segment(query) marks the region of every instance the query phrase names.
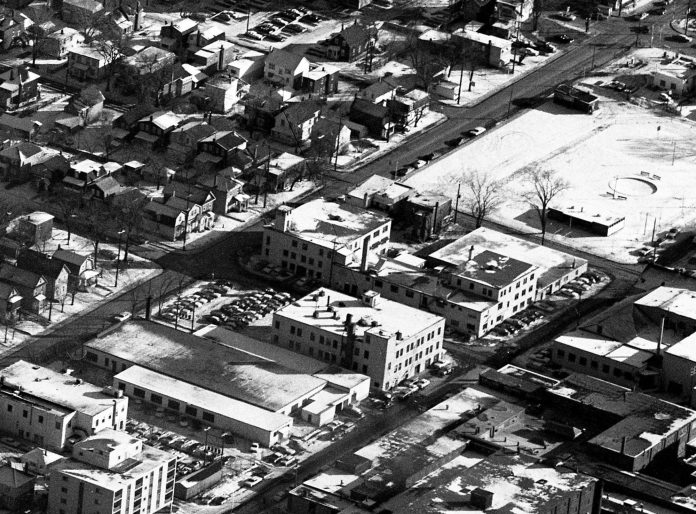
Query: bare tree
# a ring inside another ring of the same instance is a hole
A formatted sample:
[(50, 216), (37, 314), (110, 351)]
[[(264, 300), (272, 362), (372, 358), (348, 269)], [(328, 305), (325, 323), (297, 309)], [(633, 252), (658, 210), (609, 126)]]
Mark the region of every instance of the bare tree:
[(463, 182), (464, 188), (464, 205), (475, 221), (476, 228), (481, 227), (485, 219), (497, 210), (503, 202), (504, 181), (495, 179), (488, 172), (473, 171), (468, 174)]
[(411, 66), (415, 73), (417, 82), (426, 92), (430, 92), (430, 88), (432, 84), (443, 69), (443, 63), (440, 56), (433, 55), (424, 44), (420, 42), (415, 32), (412, 32), (409, 36), (406, 43), (405, 53)]
[(533, 0), (532, 11), (531, 15), (532, 21), (532, 31), (536, 32), (538, 28), (538, 24), (541, 17), (546, 6), (546, 0)]
[(105, 60), (107, 69), (107, 73), (105, 91), (110, 91), (112, 85), (112, 81), (115, 71), (117, 65), (123, 56), (123, 49), (126, 44), (125, 37), (116, 37), (111, 39), (100, 39), (96, 44), (96, 50)]
[(74, 221), (78, 213), (78, 205), (76, 200), (70, 196), (65, 194), (60, 194), (57, 201), (57, 205), (68, 233), (67, 245), (69, 245), (74, 225)]
[(544, 245), (547, 225), (547, 214), (550, 203), (560, 194), (569, 189), (570, 185), (565, 179), (557, 175), (557, 172), (548, 169), (538, 168), (533, 168), (527, 172), (526, 180), (529, 185), (529, 189), (524, 195), (525, 198), (536, 211), (539, 217), (542, 233), (541, 245)]
[(114, 204), (113, 218), (115, 219), (118, 229), (125, 231), (125, 239), (124, 252), (122, 260), (127, 263), (131, 241), (133, 236), (139, 232), (142, 226), (144, 209), (148, 202), (148, 198), (141, 195), (140, 197), (128, 202), (128, 206), (121, 204)]
[(92, 12), (86, 9), (80, 9), (74, 12), (74, 18), (73, 25), (77, 26), (84, 35), (86, 43), (91, 43), (97, 34), (105, 28), (106, 24), (106, 18), (103, 10)]
[(53, 15), (47, 4), (45, 9), (35, 10), (32, 16), (33, 24), (27, 28), (26, 33), (27, 36), (32, 45), (32, 66), (36, 66), (36, 58), (42, 51), (48, 38), (47, 24), (51, 21)]
[(94, 250), (94, 265), (96, 270), (99, 246), (106, 238), (111, 220), (110, 216), (101, 206), (91, 201), (85, 210), (84, 217), (84, 221), (86, 225), (87, 232), (92, 242)]

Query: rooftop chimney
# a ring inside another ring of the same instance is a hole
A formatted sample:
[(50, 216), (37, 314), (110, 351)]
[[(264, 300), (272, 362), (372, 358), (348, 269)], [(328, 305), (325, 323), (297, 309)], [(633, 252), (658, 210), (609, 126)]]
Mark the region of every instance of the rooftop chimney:
[(276, 230), (283, 232), (288, 232), (290, 229), (290, 224), (291, 218), (292, 208), (286, 205), (280, 205), (277, 210), (274, 225)]
[(657, 356), (660, 356), (661, 352), (661, 348), (663, 340), (665, 323), (665, 316), (663, 316), (661, 320), (660, 328), (660, 332), (657, 346), (657, 350), (656, 352)]
[(370, 239), (370, 233), (365, 238), (363, 242), (361, 261), (360, 268), (360, 272), (364, 273), (367, 271), (368, 255)]
[(467, 259), (471, 260), (473, 256), (474, 246), (475, 245), (471, 245), (469, 251), (469, 258)]

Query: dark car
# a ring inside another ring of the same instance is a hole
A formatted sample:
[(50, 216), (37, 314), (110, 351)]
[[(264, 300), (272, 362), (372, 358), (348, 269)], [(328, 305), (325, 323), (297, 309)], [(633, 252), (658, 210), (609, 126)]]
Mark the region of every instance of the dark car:
[(565, 34), (561, 34), (556, 36), (555, 35), (555, 40), (560, 43), (563, 44), (569, 44), (573, 42), (574, 40), (575, 39)]
[(665, 14), (666, 14), (666, 8), (664, 7), (658, 7), (649, 11), (650, 14), (657, 16), (661, 16)]
[(640, 25), (642, 26), (635, 27), (635, 32), (639, 33), (643, 33), (645, 34), (649, 33), (650, 29), (651, 28), (647, 25)]
[(465, 139), (462, 137), (458, 137), (445, 141), (445, 145), (446, 145), (453, 148), (456, 147), (461, 144), (461, 142)]

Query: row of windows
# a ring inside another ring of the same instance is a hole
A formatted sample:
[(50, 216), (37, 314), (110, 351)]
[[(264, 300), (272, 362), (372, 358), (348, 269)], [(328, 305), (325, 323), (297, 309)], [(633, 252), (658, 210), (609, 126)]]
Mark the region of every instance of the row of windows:
[[(587, 367), (589, 361), (589, 366), (591, 369), (599, 371), (600, 367), (599, 363), (593, 359), (588, 361), (587, 357), (583, 356), (578, 356), (572, 352), (568, 352), (567, 357), (567, 361), (570, 363), (576, 363), (580, 366)], [(623, 378), (627, 380), (633, 380), (634, 378), (633, 374), (629, 371), (624, 371), (617, 367), (613, 368), (613, 372), (609, 364), (605, 363), (601, 365), (601, 372), (608, 375), (611, 374), (617, 378)], [(558, 358), (563, 359), (566, 355), (566, 351), (562, 349), (557, 349), (556, 354)]]
[[(211, 423), (215, 422), (215, 415), (201, 409), (201, 416), (203, 420)], [(163, 405), (164, 401), (162, 396), (154, 393), (150, 393), (150, 402), (159, 405)], [(180, 407), (180, 402), (168, 399), (166, 407), (171, 410), (179, 411)], [(188, 405), (185, 407), (185, 413), (193, 417), (198, 417), (198, 408)], [(133, 395), (144, 399), (146, 394), (144, 389), (133, 387)], [(119, 382), (119, 389), (125, 389), (125, 384)]]

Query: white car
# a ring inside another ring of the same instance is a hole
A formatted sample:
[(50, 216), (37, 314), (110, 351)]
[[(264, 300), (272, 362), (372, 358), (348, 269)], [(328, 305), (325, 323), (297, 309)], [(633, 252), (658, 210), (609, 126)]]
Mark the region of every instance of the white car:
[(533, 48), (529, 47), (523, 47), (518, 50), (518, 53), (521, 55), (537, 56), (539, 55), (539, 51)]
[(430, 380), (423, 378), (416, 381), (416, 386), (421, 390), (425, 388), (430, 384)]
[(467, 135), (471, 137), (475, 137), (480, 135), (484, 133), (487, 129), (484, 127), (480, 126), (472, 129), (467, 132)]
[(262, 477), (258, 476), (253, 476), (241, 482), (241, 485), (248, 488), (251, 488), (260, 483), (263, 479)]
[(118, 322), (123, 322), (131, 318), (132, 316), (131, 312), (127, 311), (125, 311), (114, 316), (114, 320)]
[(573, 21), (578, 17), (572, 13), (565, 11), (563, 11), (558, 13), (558, 17), (566, 21)]

